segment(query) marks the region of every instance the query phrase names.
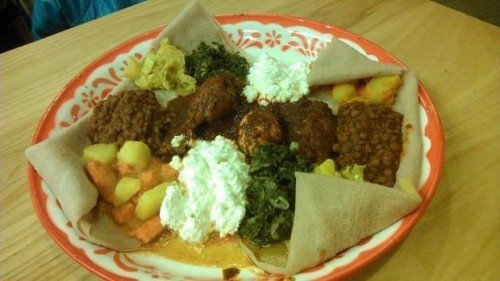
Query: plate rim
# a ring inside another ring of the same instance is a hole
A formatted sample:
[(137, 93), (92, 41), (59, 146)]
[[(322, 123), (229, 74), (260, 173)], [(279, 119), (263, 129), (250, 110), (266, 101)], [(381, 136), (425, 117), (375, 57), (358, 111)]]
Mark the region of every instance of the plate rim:
[[(445, 146), (443, 129), (439, 115), (429, 94), (419, 81), (419, 93), (424, 93), (425, 97), (419, 94), (419, 102), (429, 116), (428, 123), (432, 120), (437, 130), (432, 138), (432, 145), (427, 154), (433, 149), (437, 149), (436, 159), (437, 171), (433, 178), (430, 173), (427, 181), (431, 181), (431, 187), (426, 196), (419, 207), (411, 213), (412, 217), (405, 216), (404, 219), (409, 219), (408, 224), (400, 226), (399, 234), (370, 249), (371, 254), (357, 262), (338, 267), (316, 280), (331, 280), (349, 276), (363, 269), (382, 257), (405, 239), (422, 216), (433, 198), (443, 172)], [(214, 15), (219, 24), (234, 24), (244, 21), (256, 21), (263, 24), (277, 24), (284, 27), (297, 26), (304, 26), (325, 34), (337, 33), (348, 39), (353, 39), (369, 45), (370, 48), (383, 53), (405, 69), (408, 69), (400, 60), (375, 43), (361, 36), (341, 28), (307, 18), (271, 13), (244, 13), (230, 14), (226, 13)], [(107, 270), (89, 259), (83, 251), (70, 243), (69, 239), (65, 238), (66, 234), (58, 229), (48, 216), (43, 216), (44, 211), (41, 203), (47, 201), (47, 195), (42, 199), (36, 186), (41, 186), (41, 179), (29, 162), (27, 164), (28, 186), (32, 203), (36, 213), (44, 228), (59, 247), (75, 261), (91, 272), (107, 280), (135, 280), (117, 275)], [(81, 83), (77, 83), (81, 76), (88, 78), (93, 71), (100, 65), (113, 61), (122, 49), (126, 49), (143, 41), (155, 38), (159, 32), (166, 27), (162, 26), (137, 35), (119, 43), (95, 58), (67, 81), (44, 111), (40, 120), (35, 130), (31, 146), (47, 138), (47, 134), (44, 130), (44, 125), (54, 119), (57, 112), (53, 109), (55, 104), (62, 103), (72, 98), (63, 96), (69, 87), (76, 89), (84, 84), (84, 78)], [(424, 136), (426, 128), (422, 128)], [(365, 45), (360, 45), (365, 49)]]

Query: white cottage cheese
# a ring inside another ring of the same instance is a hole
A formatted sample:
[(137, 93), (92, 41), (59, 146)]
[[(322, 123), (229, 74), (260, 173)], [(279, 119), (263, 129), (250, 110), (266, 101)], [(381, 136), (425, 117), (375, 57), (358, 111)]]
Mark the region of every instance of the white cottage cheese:
[(262, 54), (250, 69), (247, 78), (248, 84), (243, 90), (248, 102), (253, 102), (256, 100), (262, 105), (266, 105), (270, 102), (284, 102), (288, 101), (295, 102), (309, 93), (307, 79), (307, 75), (310, 71), (309, 64), (303, 61), (299, 61), (289, 66), (283, 64), (267, 54)]
[(184, 140), (186, 140), (187, 137), (183, 134), (179, 135), (177, 135), (172, 138), (171, 143), (172, 147), (177, 148), (175, 147), (179, 147)]
[(161, 207), (160, 214), (161, 224), (178, 232), (181, 238), (192, 243), (201, 243), (207, 240), (212, 232), (217, 231), (223, 237), (236, 232), (245, 213), (245, 193), (249, 180), (249, 167), (245, 162), (244, 155), (238, 150), (233, 142), (218, 135), (212, 142), (198, 140), (182, 160), (177, 156), (172, 159), (171, 165), (179, 171), (179, 179), (167, 188), (166, 195)]

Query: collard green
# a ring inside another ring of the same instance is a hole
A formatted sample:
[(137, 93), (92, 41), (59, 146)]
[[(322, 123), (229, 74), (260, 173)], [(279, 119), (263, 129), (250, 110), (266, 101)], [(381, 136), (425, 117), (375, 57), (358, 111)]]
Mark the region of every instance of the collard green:
[(224, 46), (214, 42), (210, 46), (202, 41), (190, 55), (186, 56), (185, 61), (187, 73), (191, 76), (195, 78), (196, 82), (199, 84), (209, 78), (219, 74), (224, 71), (228, 71), (232, 73), (243, 81), (245, 81), (249, 68), (249, 64), (244, 57), (237, 54), (232, 54), (228, 53)]
[(308, 172), (312, 171), (312, 163), (292, 153), (287, 147), (273, 144), (264, 144), (259, 149), (256, 155), (252, 160), (250, 166), (250, 170), (251, 180), (246, 192), (248, 203), (245, 216), (239, 228), (239, 235), (249, 240), (260, 247), (280, 242), (290, 238), (292, 228), (295, 205), (295, 171)]

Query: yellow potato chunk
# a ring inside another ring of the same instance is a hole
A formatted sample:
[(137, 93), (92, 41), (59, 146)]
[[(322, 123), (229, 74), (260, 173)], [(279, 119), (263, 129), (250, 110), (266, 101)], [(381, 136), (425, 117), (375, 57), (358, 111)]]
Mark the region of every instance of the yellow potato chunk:
[(118, 152), (117, 156), (119, 160), (125, 163), (135, 167), (145, 167), (148, 163), (152, 156), (149, 147), (144, 143), (140, 141), (126, 141)]
[(367, 100), (375, 103), (382, 104), (393, 105), (395, 97), (399, 89), (403, 82), (399, 75), (390, 75), (388, 76), (381, 76), (372, 78), (364, 87), (360, 89), (359, 95)]
[(161, 204), (165, 196), (167, 187), (168, 187), (168, 183), (163, 183), (158, 185), (152, 189), (145, 192), (139, 197), (135, 210), (136, 216), (141, 220), (146, 220), (157, 214), (160, 210)]
[(313, 173), (318, 174), (333, 176), (340, 177), (340, 175), (336, 169), (334, 160), (332, 159), (327, 159), (313, 169)]
[(357, 85), (356, 81), (352, 81), (354, 82), (341, 83), (341, 84), (334, 85), (331, 92), (332, 96), (337, 103), (341, 104), (349, 101), (356, 96), (356, 91)]
[(122, 205), (125, 203), (140, 190), (142, 183), (140, 179), (133, 178), (129, 177), (124, 177), (120, 179), (115, 188), (114, 206), (117, 207)]
[(115, 159), (117, 154), (118, 148), (116, 144), (111, 144), (99, 143), (101, 144), (96, 144), (85, 147), (83, 151), (83, 158), (85, 163), (88, 163), (92, 161), (98, 161), (104, 164), (109, 164)]

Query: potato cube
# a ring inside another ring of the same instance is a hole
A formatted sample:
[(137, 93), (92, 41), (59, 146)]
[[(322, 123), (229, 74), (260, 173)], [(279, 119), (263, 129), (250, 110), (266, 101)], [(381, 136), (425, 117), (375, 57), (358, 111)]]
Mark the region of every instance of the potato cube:
[(336, 170), (335, 163), (333, 159), (327, 159), (319, 165), (314, 168), (313, 173), (318, 174), (333, 176), (340, 177), (340, 174)]
[(394, 99), (399, 89), (403, 82), (399, 75), (389, 75), (387, 76), (381, 76), (372, 78), (360, 91), (360, 95), (370, 101), (375, 103), (391, 105), (394, 103)]
[(142, 184), (141, 180), (134, 178), (128, 177), (124, 177), (120, 179), (115, 188), (115, 194), (114, 205), (115, 207), (123, 205), (125, 203), (140, 190)]
[(163, 200), (165, 196), (167, 187), (168, 187), (168, 183), (163, 183), (158, 185), (152, 189), (145, 192), (139, 197), (135, 211), (138, 218), (144, 221), (159, 213), (160, 208)]
[(118, 148), (116, 144), (112, 144), (100, 143), (101, 144), (96, 144), (85, 147), (83, 151), (83, 158), (85, 163), (93, 161), (98, 161), (104, 164), (109, 164), (115, 159), (117, 154)]
[(118, 152), (117, 156), (119, 160), (123, 162), (132, 166), (139, 167), (145, 167), (148, 163), (151, 158), (151, 152), (148, 146), (144, 143), (140, 141), (126, 141)]
[(349, 101), (353, 98), (355, 97), (357, 84), (354, 80), (353, 82), (342, 83), (340, 84), (334, 85), (331, 92), (332, 96), (337, 103), (341, 104)]

